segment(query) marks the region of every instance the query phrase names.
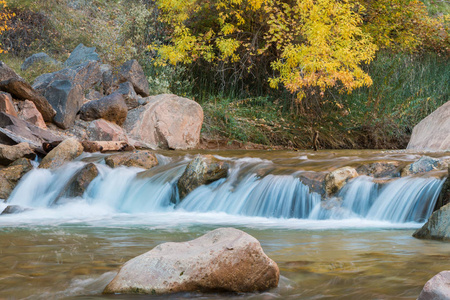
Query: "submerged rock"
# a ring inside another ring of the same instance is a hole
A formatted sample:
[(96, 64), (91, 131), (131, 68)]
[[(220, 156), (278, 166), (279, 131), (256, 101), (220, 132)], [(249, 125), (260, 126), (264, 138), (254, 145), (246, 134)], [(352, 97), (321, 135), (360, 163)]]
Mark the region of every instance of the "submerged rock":
[(14, 189), (17, 184), (23, 176), (33, 168), (32, 164), (31, 164), (30, 160), (26, 159), (19, 159), (11, 164), (6, 168), (0, 170), (0, 199), (8, 199), (8, 198)]
[(428, 239), (439, 240), (450, 241), (450, 204), (446, 204), (439, 209), (433, 212), (428, 221), (423, 226), (423, 227), (417, 230), (413, 233), (413, 237), (421, 239)]
[(98, 176), (99, 172), (97, 168), (94, 163), (90, 163), (86, 165), (81, 169), (77, 172), (67, 184), (60, 195), (55, 202), (57, 204), (58, 200), (62, 197), (71, 198), (77, 197), (81, 197), (84, 193), (91, 182)]
[(327, 196), (330, 196), (337, 193), (349, 180), (354, 178), (358, 176), (357, 172), (354, 168), (348, 167), (344, 167), (333, 171), (329, 173), (325, 176), (324, 187), (325, 192)]
[(180, 199), (182, 199), (188, 194), (198, 187), (202, 185), (210, 183), (219, 179), (227, 177), (228, 172), (230, 165), (226, 162), (218, 159), (211, 155), (203, 155), (205, 156), (198, 155), (188, 164), (185, 170), (182, 175), (178, 181), (177, 185), (179, 191)]
[(149, 169), (157, 165), (158, 165), (158, 161), (156, 157), (153, 153), (149, 151), (142, 150), (140, 151), (135, 151), (112, 155), (105, 158), (105, 163), (112, 168), (115, 168), (120, 166), (135, 167)]
[(65, 163), (71, 161), (83, 153), (83, 145), (74, 138), (69, 138), (60, 143), (60, 144), (49, 152), (40, 163), (39, 168), (52, 169), (62, 166)]
[(403, 169), (402, 168), (401, 175), (402, 177), (416, 174), (421, 173), (429, 172), (433, 170), (437, 170), (440, 169), (441, 165), (441, 160), (426, 156), (422, 156), (419, 160), (408, 165)]
[(417, 300), (446, 300), (450, 299), (450, 271), (443, 271), (433, 277), (426, 283)]
[(13, 146), (3, 145), (0, 144), (0, 164), (6, 165), (10, 164), (19, 159), (25, 157), (25, 158), (34, 159), (36, 155), (29, 145), (28, 143), (21, 143)]
[(15, 214), (20, 213), (31, 210), (30, 208), (26, 208), (16, 205), (8, 205), (3, 211), (1, 214), (2, 215), (11, 214)]
[(394, 161), (384, 161), (382, 162), (376, 162), (360, 166), (356, 170), (359, 175), (365, 175), (370, 176), (375, 178), (390, 177), (400, 177), (400, 162)]
[(165, 243), (157, 246), (152, 250), (137, 257), (125, 263), (115, 278), (107, 286), (104, 291), (105, 294), (117, 293), (134, 294), (158, 294), (195, 291), (206, 292), (216, 291), (235, 292), (249, 292), (262, 291), (277, 287), (279, 279), (279, 270), (277, 264), (264, 253), (258, 240), (244, 232), (233, 228), (221, 228), (210, 232), (194, 240), (180, 243)]

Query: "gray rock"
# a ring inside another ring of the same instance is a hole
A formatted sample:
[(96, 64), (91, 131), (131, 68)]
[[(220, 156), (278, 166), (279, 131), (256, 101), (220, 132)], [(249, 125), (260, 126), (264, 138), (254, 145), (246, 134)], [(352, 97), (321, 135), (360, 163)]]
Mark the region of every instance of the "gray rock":
[(422, 228), (419, 229), (414, 232), (413, 237), (421, 239), (428, 239), (439, 240), (450, 241), (450, 204), (446, 204), (439, 209), (433, 212), (429, 219), (427, 223), (424, 224)]
[(436, 204), (434, 210), (437, 210), (443, 206), (449, 203), (450, 203), (450, 168), (445, 181), (442, 186), (440, 193), (436, 202)]
[(376, 162), (357, 167), (356, 170), (359, 175), (363, 175), (370, 176), (375, 178), (392, 177), (400, 177), (400, 163), (396, 161), (382, 161), (380, 162)]
[(129, 110), (137, 107), (140, 105), (139, 102), (140, 97), (137, 95), (134, 89), (132, 84), (129, 82), (125, 82), (120, 84), (118, 89), (115, 92), (122, 94)]
[(120, 166), (135, 167), (143, 168), (145, 169), (149, 169), (157, 165), (158, 165), (158, 161), (154, 153), (144, 150), (139, 151), (127, 152), (109, 156), (105, 158), (105, 163), (112, 168), (115, 168)]
[(114, 93), (110, 95), (102, 98), (98, 100), (91, 101), (84, 104), (80, 110), (80, 115), (81, 119), (86, 121), (90, 121), (102, 118), (115, 123), (121, 125), (125, 122), (127, 115), (128, 109), (126, 104), (122, 95), (118, 93)]
[(98, 54), (94, 51), (96, 51), (96, 47), (87, 47), (85, 46), (81, 43), (74, 49), (69, 57), (64, 64), (67, 67), (71, 67), (75, 66), (91, 61), (99, 61), (99, 57)]
[(94, 163), (89, 163), (76, 173), (64, 188), (61, 194), (55, 202), (56, 205), (58, 201), (61, 197), (69, 198), (81, 197), (84, 193), (88, 187), (91, 182), (98, 176), (99, 172), (97, 168)]
[(54, 118), (54, 123), (60, 127), (64, 129), (68, 129), (74, 125), (75, 118), (78, 112), (82, 106), (84, 98), (82, 89), (80, 85), (74, 84), (70, 81), (66, 80), (54, 80), (46, 89), (44, 95), (55, 110), (57, 112)]
[(129, 82), (132, 84), (136, 93), (144, 97), (149, 96), (149, 86), (148, 81), (144, 73), (142, 68), (139, 63), (135, 60), (131, 60), (124, 63), (120, 68), (118, 74), (118, 83)]
[(65, 163), (71, 161), (83, 153), (83, 145), (74, 138), (70, 138), (65, 140), (47, 154), (41, 162), (38, 168), (53, 169), (61, 166)]
[(1, 214), (1, 215), (14, 214), (21, 213), (26, 211), (30, 211), (31, 210), (30, 208), (26, 208), (16, 205), (8, 205), (3, 211)]
[(179, 191), (180, 199), (182, 199), (188, 194), (198, 187), (202, 185), (207, 184), (213, 182), (222, 178), (226, 178), (230, 167), (228, 163), (220, 160), (211, 155), (198, 155), (188, 164), (185, 170), (182, 175), (178, 181), (177, 185)]
[(32, 66), (37, 63), (42, 63), (52, 65), (58, 64), (59, 63), (55, 60), (51, 58), (45, 53), (41, 52), (41, 53), (34, 54), (27, 58), (26, 58), (24, 62), (21, 66), (21, 70), (24, 71), (31, 67)]
[(450, 300), (450, 271), (443, 271), (433, 277), (426, 283), (417, 300)]
[(426, 156), (422, 156), (419, 160), (406, 166), (401, 172), (401, 176), (408, 176), (420, 173), (431, 172), (429, 171), (441, 169), (440, 168), (440, 161), (441, 160)]
[(23, 158), (34, 159), (36, 155), (29, 145), (28, 143), (21, 143), (13, 146), (5, 145), (0, 144), (0, 164), (4, 165), (8, 165), (21, 158)]
[(4, 63), (5, 62), (0, 61), (0, 82), (8, 80), (13, 78), (19, 80), (23, 80), (23, 78), (19, 76), (16, 72)]

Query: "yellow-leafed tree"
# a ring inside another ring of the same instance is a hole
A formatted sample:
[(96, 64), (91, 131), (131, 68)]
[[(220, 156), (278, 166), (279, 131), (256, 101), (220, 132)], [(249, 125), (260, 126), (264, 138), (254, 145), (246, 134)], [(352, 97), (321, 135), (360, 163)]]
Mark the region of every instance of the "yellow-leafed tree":
[[(14, 14), (9, 13), (7, 9), (6, 1), (4, 0), (0, 0), (0, 35), (5, 31), (8, 29), (7, 22), (13, 15)], [(2, 45), (0, 43), (0, 53), (2, 53), (5, 51), (2, 49)]]

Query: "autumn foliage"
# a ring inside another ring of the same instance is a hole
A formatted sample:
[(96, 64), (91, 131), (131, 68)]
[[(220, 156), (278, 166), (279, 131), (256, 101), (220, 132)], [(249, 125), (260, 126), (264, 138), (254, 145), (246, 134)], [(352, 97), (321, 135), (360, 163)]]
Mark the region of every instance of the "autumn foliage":
[[(5, 0), (0, 0), (0, 36), (4, 31), (8, 30), (8, 28), (7, 21), (14, 15), (10, 13), (9, 13), (7, 9), (6, 2)], [(0, 45), (0, 53), (3, 53), (4, 51), (1, 46), (1, 43)]]

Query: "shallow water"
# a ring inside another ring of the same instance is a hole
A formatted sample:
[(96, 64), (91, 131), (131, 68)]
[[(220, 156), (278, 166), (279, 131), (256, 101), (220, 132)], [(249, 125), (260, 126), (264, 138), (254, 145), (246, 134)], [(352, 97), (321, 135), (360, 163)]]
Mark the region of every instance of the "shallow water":
[[(422, 223), (399, 221), (393, 222), (370, 214), (369, 210), (356, 206), (354, 197), (362, 197), (361, 189), (368, 185), (365, 178), (362, 183), (355, 182), (348, 192), (348, 206), (355, 207), (352, 214), (330, 215), (325, 219), (301, 215), (296, 218), (271, 217), (262, 211), (256, 215), (247, 208), (246, 213), (233, 213), (228, 209), (200, 210), (193, 200), (191, 208), (160, 206), (166, 199), (154, 190), (170, 194), (168, 182), (172, 182), (179, 172), (177, 168), (187, 163), (186, 153), (162, 153), (169, 157), (160, 171), (149, 172), (141, 176), (155, 178), (144, 185), (133, 177), (139, 170), (126, 169), (120, 172), (119, 180), (110, 170), (104, 169), (104, 180), (93, 184), (90, 192), (82, 198), (51, 207), (53, 190), (83, 163), (77, 162), (72, 169), (51, 174), (44, 171), (33, 175), (38, 179), (23, 180), (10, 201), (32, 206), (34, 210), (14, 215), (0, 216), (0, 299), (265, 299), (416, 299), (426, 281), (439, 272), (450, 269), (450, 244), (439, 242), (413, 239), (411, 235)], [(186, 241), (197, 237), (214, 228), (231, 226), (244, 230), (258, 239), (267, 255), (277, 262), (282, 273), (279, 287), (268, 292), (243, 295), (185, 294), (158, 296), (101, 295), (102, 290), (113, 277), (124, 262), (151, 249), (158, 244), (169, 241)], [(418, 159), (421, 155), (405, 153), (385, 153), (369, 151), (323, 152), (277, 152), (221, 151), (214, 154), (241, 162), (256, 164), (263, 169), (270, 165), (270, 173), (289, 185), (291, 178), (283, 178), (298, 171), (325, 171), (342, 166), (380, 160), (398, 160), (406, 163)], [(418, 178), (413, 184), (432, 181), (426, 186), (437, 191), (440, 180)], [(287, 193), (269, 194), (263, 196), (266, 202), (283, 200)], [(383, 193), (393, 194), (386, 188), (374, 197), (388, 198)], [(396, 189), (406, 195), (412, 189), (407, 187)], [(196, 191), (201, 198), (207, 190), (200, 188)], [(174, 163), (174, 173), (163, 173), (170, 169), (170, 163)], [(151, 197), (157, 205), (145, 202)], [(98, 157), (88, 157), (84, 159), (98, 161)], [(272, 182), (273, 190), (281, 187)], [(425, 198), (433, 197), (434, 193), (428, 193)], [(418, 203), (425, 201), (418, 195)], [(435, 172), (439, 177), (443, 172)], [(237, 181), (245, 179), (237, 176)]]

